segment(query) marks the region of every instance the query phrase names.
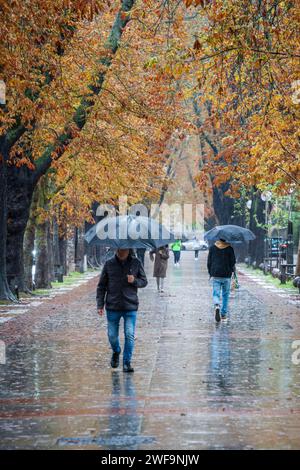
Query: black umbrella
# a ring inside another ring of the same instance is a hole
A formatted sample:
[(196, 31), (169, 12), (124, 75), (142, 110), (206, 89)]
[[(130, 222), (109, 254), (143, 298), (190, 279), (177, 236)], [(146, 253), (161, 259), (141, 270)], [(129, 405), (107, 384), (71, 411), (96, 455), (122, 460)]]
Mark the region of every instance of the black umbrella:
[(240, 243), (250, 241), (255, 239), (256, 237), (252, 231), (246, 228), (235, 225), (223, 225), (221, 226), (217, 226), (210, 230), (204, 234), (204, 239), (207, 241), (214, 242), (218, 240), (222, 239), (229, 243)]
[(159, 224), (156, 220), (149, 217), (126, 215), (127, 216), (108, 217), (103, 219), (91, 228), (85, 235), (85, 240), (90, 244), (95, 244), (115, 248), (158, 248), (168, 244), (175, 240), (174, 235), (170, 232), (161, 224)]

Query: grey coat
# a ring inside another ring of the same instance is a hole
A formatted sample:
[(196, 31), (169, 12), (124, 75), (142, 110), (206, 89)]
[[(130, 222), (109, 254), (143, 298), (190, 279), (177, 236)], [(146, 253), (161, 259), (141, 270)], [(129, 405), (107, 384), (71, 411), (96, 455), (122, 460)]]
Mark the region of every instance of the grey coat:
[(153, 262), (155, 254), (155, 257), (153, 275), (153, 277), (156, 277), (165, 278), (168, 265), (169, 251), (168, 247), (163, 247), (158, 249), (150, 251), (150, 258)]

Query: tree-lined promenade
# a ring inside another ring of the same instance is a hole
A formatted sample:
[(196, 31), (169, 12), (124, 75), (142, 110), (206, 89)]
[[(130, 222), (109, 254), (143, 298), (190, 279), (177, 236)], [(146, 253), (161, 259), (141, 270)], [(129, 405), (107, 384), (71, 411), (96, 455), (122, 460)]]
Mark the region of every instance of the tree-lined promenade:
[[(29, 294), (33, 289), (31, 271), (35, 252), (35, 286), (42, 288), (51, 286), (56, 266), (63, 266), (64, 272), (75, 268), (80, 269), (86, 248), (83, 241), (84, 223), (94, 223), (93, 212), (97, 204), (116, 204), (120, 194), (127, 194), (130, 203), (161, 203), (176, 180), (177, 165), (184, 160), (191, 136), (196, 142), (192, 169), (187, 165), (191, 192), (204, 194), (206, 228), (231, 223), (249, 227), (257, 236), (248, 253), (253, 264), (260, 265), (265, 255), (264, 241), (269, 224), (276, 223), (279, 229), (294, 221), (294, 243), (298, 242), (299, 148), (299, 23), (300, 7), (298, 2), (195, 0), (56, 1), (36, 0), (29, 2), (0, 0), (1, 25), (0, 66), (1, 93), (0, 116), (0, 299), (15, 300), (15, 287)], [(267, 191), (272, 193), (272, 200), (266, 204), (262, 197)], [(299, 257), (294, 274), (300, 275)]]

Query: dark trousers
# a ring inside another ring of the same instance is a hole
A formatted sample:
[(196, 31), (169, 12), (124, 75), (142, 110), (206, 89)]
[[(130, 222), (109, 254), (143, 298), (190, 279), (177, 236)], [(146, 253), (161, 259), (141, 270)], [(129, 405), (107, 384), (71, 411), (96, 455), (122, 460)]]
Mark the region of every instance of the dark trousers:
[(136, 323), (137, 311), (117, 311), (107, 310), (107, 326), (108, 336), (111, 347), (114, 352), (120, 353), (121, 349), (119, 341), (119, 326), (121, 317), (125, 318), (124, 319), (124, 328), (125, 344), (123, 356), (123, 363), (130, 362), (133, 353), (134, 347), (135, 327)]

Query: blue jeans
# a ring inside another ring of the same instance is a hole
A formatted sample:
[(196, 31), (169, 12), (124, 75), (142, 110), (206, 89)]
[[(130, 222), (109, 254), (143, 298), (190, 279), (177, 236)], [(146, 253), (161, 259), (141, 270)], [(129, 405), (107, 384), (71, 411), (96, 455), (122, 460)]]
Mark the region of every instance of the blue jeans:
[(224, 316), (227, 314), (228, 308), (229, 297), (231, 284), (231, 278), (219, 278), (215, 277), (214, 279), (213, 277), (213, 299), (215, 306), (216, 304), (221, 305), (221, 291), (222, 293), (222, 302), (221, 315)]
[(120, 353), (121, 349), (119, 339), (119, 326), (121, 317), (125, 318), (124, 319), (124, 329), (125, 343), (123, 355), (123, 363), (130, 362), (133, 352), (134, 348), (134, 344), (135, 328), (137, 311), (119, 311), (107, 310), (108, 332), (108, 336), (111, 347), (114, 352)]

